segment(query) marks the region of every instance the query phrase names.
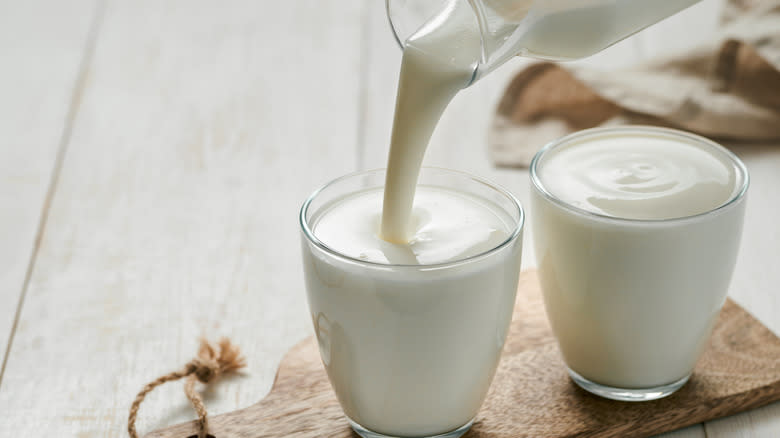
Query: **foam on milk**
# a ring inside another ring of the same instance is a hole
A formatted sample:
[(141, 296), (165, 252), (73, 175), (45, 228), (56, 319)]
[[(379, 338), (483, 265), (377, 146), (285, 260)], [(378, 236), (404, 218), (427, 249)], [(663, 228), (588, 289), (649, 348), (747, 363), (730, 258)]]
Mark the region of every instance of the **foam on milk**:
[(543, 184), (552, 195), (572, 205), (592, 212), (616, 217), (634, 219), (667, 219), (696, 215), (716, 208), (730, 200), (741, 183), (733, 163), (723, 154), (716, 154), (703, 148), (700, 143), (683, 138), (649, 134), (645, 132), (614, 132), (585, 138), (549, 152), (539, 164), (539, 175)]
[(504, 242), (512, 232), (511, 218), (506, 217), (506, 213), (471, 195), (447, 189), (419, 186), (417, 190), (415, 206), (411, 216), (410, 238), (407, 243), (397, 244), (385, 241), (380, 236), (380, 214), (383, 194), (380, 188), (353, 194), (337, 202), (324, 212), (314, 225), (314, 233), (326, 245), (339, 253), (370, 262), (407, 265), (427, 265), (460, 260), (489, 251)]

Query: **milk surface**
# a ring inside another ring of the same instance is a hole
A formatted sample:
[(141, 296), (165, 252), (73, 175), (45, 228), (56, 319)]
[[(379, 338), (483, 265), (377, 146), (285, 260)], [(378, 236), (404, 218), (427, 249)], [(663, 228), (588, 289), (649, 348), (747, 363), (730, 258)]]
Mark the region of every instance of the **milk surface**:
[(512, 233), (513, 225), (504, 212), (473, 196), (447, 189), (425, 187), (417, 190), (415, 206), (411, 216), (410, 239), (406, 244), (396, 244), (383, 240), (380, 236), (380, 215), (382, 200), (382, 190), (378, 189), (354, 194), (335, 204), (323, 214), (314, 227), (314, 233), (321, 241), (337, 252), (362, 260), (377, 263), (409, 265), (427, 265), (460, 260), (491, 250), (505, 241)]
[[(622, 131), (607, 135), (591, 134), (552, 150), (538, 160), (536, 172), (545, 190), (577, 208), (601, 214), (597, 217), (553, 202), (538, 190), (532, 190), (531, 218), (533, 222), (535, 247), (547, 313), (567, 366), (587, 379), (600, 384), (620, 388), (649, 388), (670, 384), (688, 376), (706, 345), (713, 325), (726, 296), (738, 250), (744, 213), (745, 197), (734, 199), (745, 187), (747, 176), (723, 150), (705, 143), (698, 145), (682, 137), (639, 130), (631, 132)], [(691, 216), (726, 205), (730, 205), (709, 215)], [(610, 217), (652, 220), (648, 221), (614, 221)]]
[(640, 132), (630, 133), (621, 132), (590, 136), (580, 141), (575, 141), (547, 156), (538, 166), (541, 181), (551, 194), (569, 204), (595, 213), (622, 218), (637, 219), (666, 219), (690, 216), (705, 212), (726, 203), (734, 194), (739, 182), (735, 166), (724, 154), (715, 154), (697, 142), (680, 137), (671, 137)]

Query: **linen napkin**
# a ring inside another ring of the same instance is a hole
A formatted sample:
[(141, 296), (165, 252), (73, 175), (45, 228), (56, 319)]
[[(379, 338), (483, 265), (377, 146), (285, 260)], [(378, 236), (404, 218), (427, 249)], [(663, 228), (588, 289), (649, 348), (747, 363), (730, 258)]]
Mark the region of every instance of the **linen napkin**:
[(513, 78), (500, 101), (489, 132), (490, 155), (498, 166), (526, 167), (538, 149), (549, 141), (574, 131), (595, 126), (631, 123), (675, 127), (718, 139), (749, 141), (780, 140), (780, 0), (730, 0), (725, 6), (721, 26), (707, 43), (663, 59), (658, 59), (630, 69), (608, 73), (580, 67), (569, 68), (546, 62), (531, 65)]

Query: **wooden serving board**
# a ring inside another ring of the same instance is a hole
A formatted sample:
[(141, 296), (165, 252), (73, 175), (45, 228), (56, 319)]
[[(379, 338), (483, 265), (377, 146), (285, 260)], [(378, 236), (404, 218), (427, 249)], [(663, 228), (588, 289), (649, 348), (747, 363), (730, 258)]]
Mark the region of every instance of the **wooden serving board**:
[[(571, 437), (642, 437), (668, 431), (761, 406), (780, 399), (780, 339), (733, 301), (727, 300), (714, 331), (709, 348), (699, 362), (691, 379), (680, 391), (664, 399), (640, 403), (618, 402), (593, 396), (577, 387), (568, 377), (546, 318), (536, 271), (527, 271), (522, 274), (512, 323), (500, 365), (486, 400), (471, 430), (464, 436), (470, 438)], [(283, 359), (270, 394), (259, 403), (241, 410), (209, 418), (210, 434), (217, 438), (324, 437), (356, 437), (349, 427), (338, 404), (320, 360), (316, 341), (310, 337), (294, 347)], [(196, 433), (193, 422), (151, 432), (146, 438), (185, 438)]]

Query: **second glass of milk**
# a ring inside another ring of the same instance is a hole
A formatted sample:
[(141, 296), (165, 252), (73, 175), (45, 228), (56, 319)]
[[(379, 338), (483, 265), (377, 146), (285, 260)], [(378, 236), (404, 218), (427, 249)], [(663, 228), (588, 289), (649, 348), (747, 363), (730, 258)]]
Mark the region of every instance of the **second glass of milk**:
[(335, 393), (352, 427), (362, 436), (458, 437), (467, 431), (485, 397), (499, 361), (513, 311), (519, 275), (524, 214), (519, 202), (508, 192), (470, 175), (442, 169), (423, 168), (420, 174), (413, 213), (416, 241), (398, 246), (378, 238), (385, 170), (364, 171), (337, 179), (315, 192), (301, 208), (302, 250), (308, 302), (323, 363)]
[(589, 129), (573, 134), (543, 148), (531, 163), (533, 230), (540, 277), (548, 317), (572, 379), (587, 391), (615, 400), (638, 401), (657, 399), (673, 393), (687, 381), (706, 344), (726, 296), (739, 247), (748, 181), (747, 169), (734, 154), (707, 139), (677, 130), (643, 127)]

